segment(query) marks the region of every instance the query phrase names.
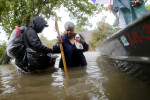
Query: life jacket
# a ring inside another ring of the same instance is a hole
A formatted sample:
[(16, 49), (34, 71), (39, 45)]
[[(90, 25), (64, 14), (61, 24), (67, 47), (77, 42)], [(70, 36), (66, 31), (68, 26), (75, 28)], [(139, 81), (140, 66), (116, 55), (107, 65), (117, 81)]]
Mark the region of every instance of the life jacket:
[(21, 54), (22, 50), (24, 50), (25, 46), (23, 40), (24, 33), (27, 28), (24, 26), (20, 27), (16, 27), (13, 31), (7, 43), (6, 52), (7, 50), (7, 55), (12, 58), (16, 58), (17, 57)]

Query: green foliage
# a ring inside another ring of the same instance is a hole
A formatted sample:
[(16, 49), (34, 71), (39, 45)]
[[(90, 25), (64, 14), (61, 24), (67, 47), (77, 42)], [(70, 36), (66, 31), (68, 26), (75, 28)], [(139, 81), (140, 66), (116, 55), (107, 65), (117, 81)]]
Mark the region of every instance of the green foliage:
[(52, 48), (54, 44), (55, 45), (56, 44), (56, 40), (49, 40), (42, 34), (40, 35), (40, 39), (42, 43), (42, 44), (50, 48)]
[(119, 20), (116, 18), (113, 24), (114, 27), (119, 27)]
[(6, 47), (6, 43), (2, 43), (4, 44), (0, 44), (0, 59), (2, 56), (5, 52)]
[[(23, 26), (28, 26), (33, 17), (39, 15), (43, 17), (45, 19), (54, 18), (56, 15), (56, 10), (60, 8), (61, 7), (65, 7), (67, 12), (68, 12), (70, 17), (77, 21), (80, 25), (84, 25), (88, 24), (88, 19), (89, 17), (94, 15), (102, 10), (103, 7), (99, 5), (95, 5), (87, 0), (0, 0), (0, 24), (3, 28), (3, 29), (7, 34), (8, 38), (9, 37), (11, 32), (14, 28), (16, 26), (20, 26), (25, 25)], [(58, 12), (59, 17), (61, 17), (61, 16)]]
[(77, 24), (75, 27), (74, 33), (75, 32), (76, 33), (80, 33), (88, 30), (87, 29), (87, 28), (82, 27), (82, 26)]
[(102, 21), (101, 21), (96, 25), (98, 26), (97, 29), (95, 29), (92, 33), (92, 38), (89, 42), (90, 47), (95, 48), (97, 46), (106, 39), (107, 39), (107, 37), (111, 35), (117, 31), (113, 28), (114, 27), (105, 22), (105, 18), (103, 18)]

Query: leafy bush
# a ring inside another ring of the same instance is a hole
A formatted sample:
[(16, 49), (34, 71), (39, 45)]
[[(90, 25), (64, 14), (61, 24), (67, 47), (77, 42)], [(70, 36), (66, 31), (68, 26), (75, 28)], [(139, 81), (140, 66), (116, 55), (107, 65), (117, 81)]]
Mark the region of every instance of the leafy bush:
[(40, 39), (42, 43), (42, 44), (50, 48), (54, 47), (52, 46), (56, 44), (56, 39), (52, 40), (48, 40), (43, 34), (40, 35)]
[(108, 23), (105, 22), (105, 19), (103, 20), (98, 23), (97, 22), (97, 27), (94, 31), (93, 29), (92, 36), (92, 38), (89, 42), (90, 47), (94, 49), (96, 47), (110, 36), (116, 32), (117, 31), (113, 26), (108, 24)]
[(5, 42), (1, 44), (0, 45), (0, 59), (2, 56), (5, 52), (6, 47), (6, 43)]

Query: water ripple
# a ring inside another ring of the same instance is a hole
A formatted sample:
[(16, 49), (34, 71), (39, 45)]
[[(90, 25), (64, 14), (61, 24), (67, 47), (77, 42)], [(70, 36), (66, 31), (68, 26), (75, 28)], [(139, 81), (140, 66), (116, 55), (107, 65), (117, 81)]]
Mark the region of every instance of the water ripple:
[(5, 67), (0, 67), (0, 79), (1, 85), (0, 92), (1, 90), (1, 95), (5, 95), (6, 94), (15, 92), (16, 88), (15, 90), (15, 87), (12, 86), (13, 82), (12, 79), (13, 81), (14, 75), (13, 74), (14, 70), (12, 70), (7, 66), (3, 66)]

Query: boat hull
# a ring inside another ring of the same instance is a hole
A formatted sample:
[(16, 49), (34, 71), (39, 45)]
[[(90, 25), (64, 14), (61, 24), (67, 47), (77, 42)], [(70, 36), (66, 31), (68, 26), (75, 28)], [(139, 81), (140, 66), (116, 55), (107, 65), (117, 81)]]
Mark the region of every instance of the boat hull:
[(147, 82), (150, 82), (150, 13), (147, 13), (146, 15), (139, 19), (134, 22), (126, 27), (126, 28), (119, 31), (115, 34), (99, 45), (96, 49), (101, 55), (109, 58), (113, 59), (116, 65), (123, 69), (130, 74), (131, 74)]

